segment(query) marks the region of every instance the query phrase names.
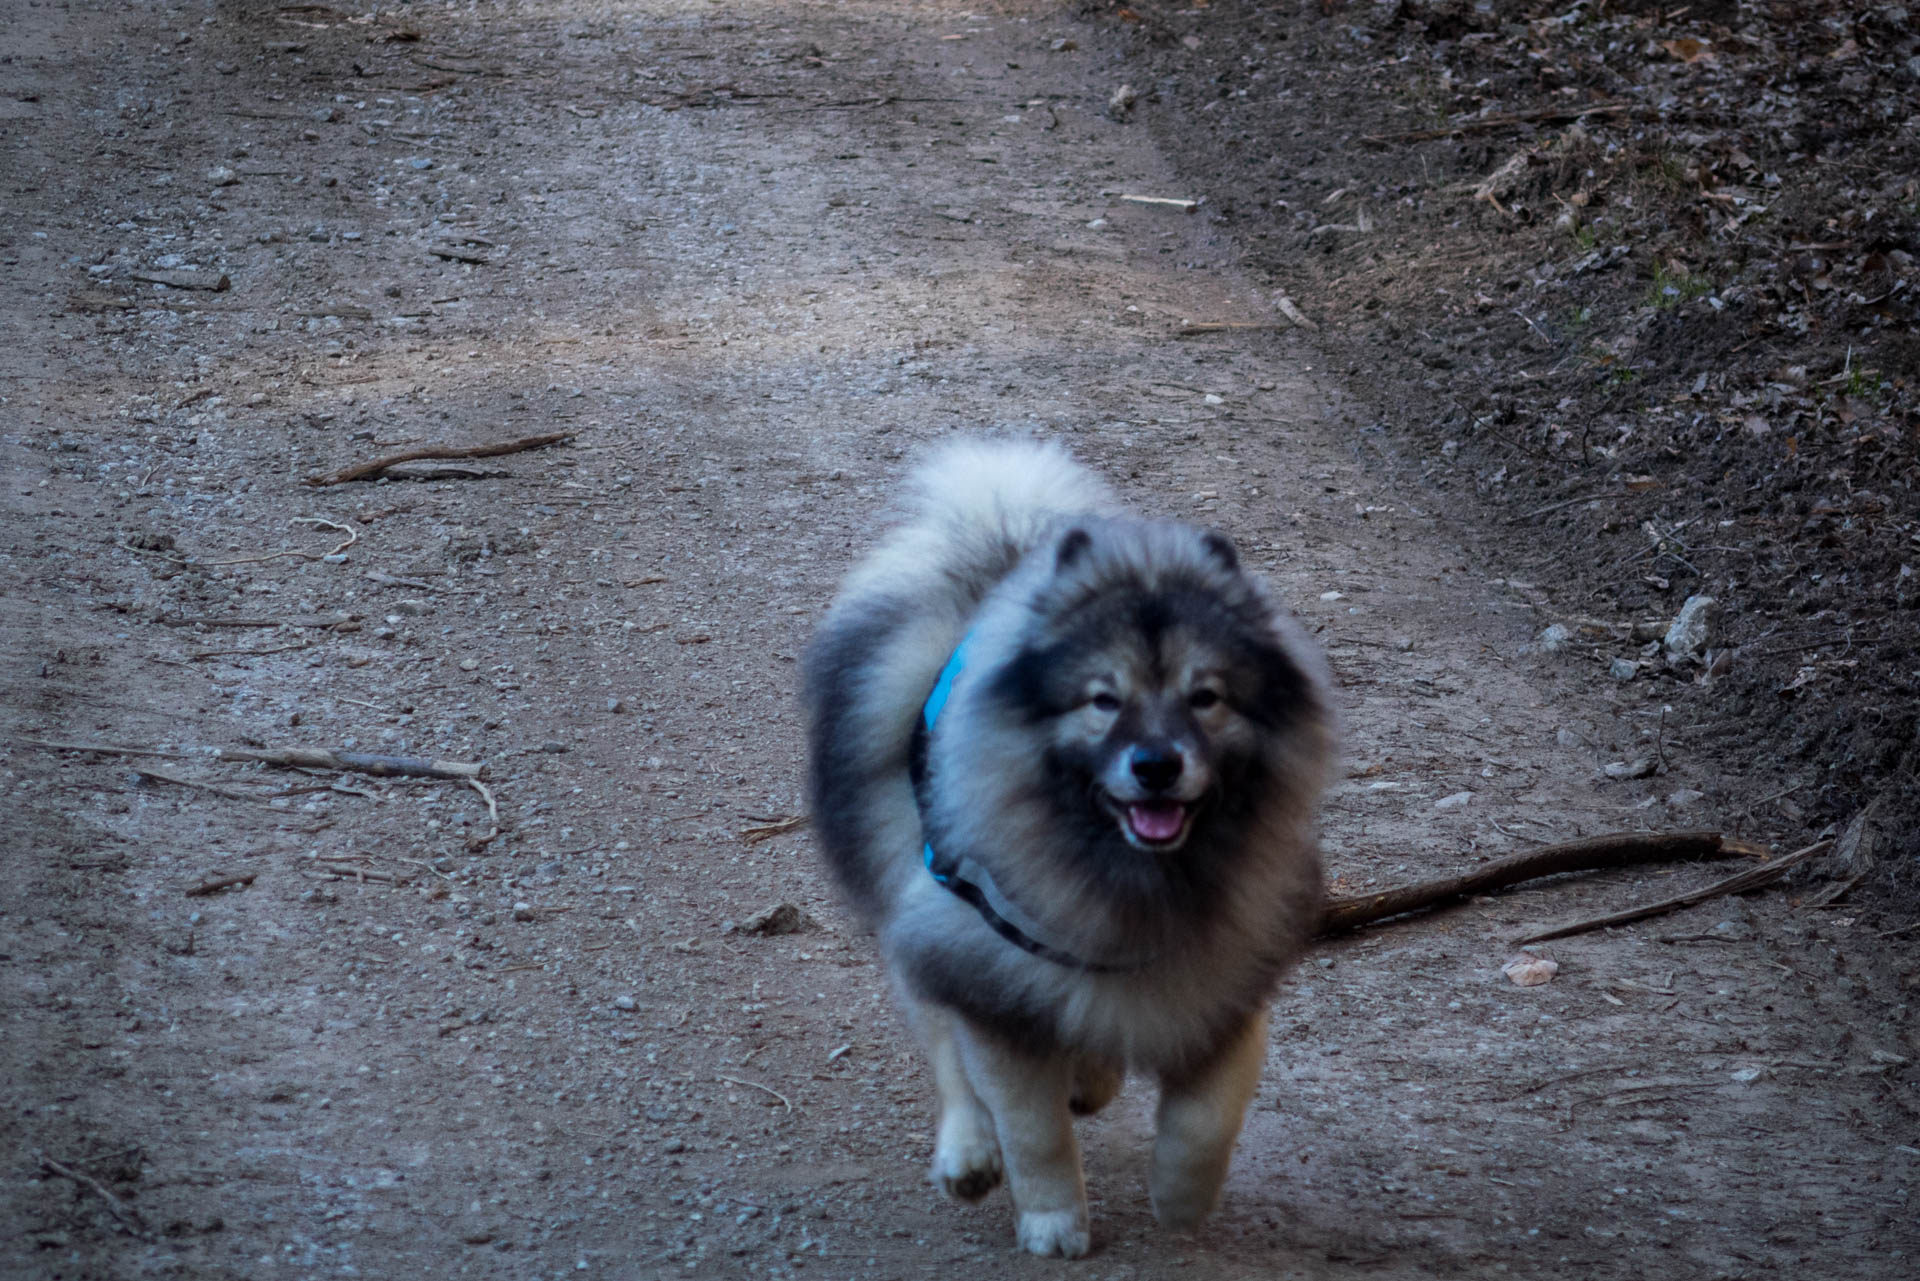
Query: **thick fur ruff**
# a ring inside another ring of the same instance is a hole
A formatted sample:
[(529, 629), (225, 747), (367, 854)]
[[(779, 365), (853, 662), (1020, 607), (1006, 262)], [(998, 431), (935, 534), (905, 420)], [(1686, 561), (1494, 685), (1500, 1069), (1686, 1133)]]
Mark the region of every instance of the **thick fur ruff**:
[[(1015, 1118), (1103, 1102), (1126, 1069), (1158, 1075), (1165, 1090), (1154, 1197), (1170, 1223), (1196, 1217), (1210, 1206), (1264, 1050), (1264, 1007), (1278, 978), (1308, 945), (1323, 901), (1313, 811), (1333, 750), (1332, 718), (1321, 659), (1217, 533), (1120, 515), (1104, 486), (1055, 447), (973, 441), (940, 450), (918, 471), (915, 514), (854, 570), (807, 654), (813, 822), (835, 875), (870, 926), (932, 1056), (944, 1108), (936, 1176), (960, 1195), (986, 1190), (1002, 1168), (983, 1117), (990, 1113), (1002, 1145)], [(1078, 1194), (1079, 1236), (1063, 1166), (1044, 1176), (1008, 1148), (1022, 1242), (1040, 1254), (1084, 1250), (1084, 1192)], [(978, 867), (1071, 964), (1014, 945), (922, 865), (926, 845)], [(924, 701), (963, 637), (967, 652), (924, 750), (918, 795), (911, 768)]]

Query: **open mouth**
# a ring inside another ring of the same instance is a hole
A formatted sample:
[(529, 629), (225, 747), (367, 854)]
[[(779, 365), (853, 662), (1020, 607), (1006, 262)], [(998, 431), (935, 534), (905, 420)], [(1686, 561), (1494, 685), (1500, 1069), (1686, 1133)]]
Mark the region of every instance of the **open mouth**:
[(1160, 851), (1178, 848), (1184, 841), (1190, 830), (1194, 809), (1192, 805), (1172, 799), (1156, 799), (1116, 805), (1122, 833), (1129, 842), (1139, 848)]

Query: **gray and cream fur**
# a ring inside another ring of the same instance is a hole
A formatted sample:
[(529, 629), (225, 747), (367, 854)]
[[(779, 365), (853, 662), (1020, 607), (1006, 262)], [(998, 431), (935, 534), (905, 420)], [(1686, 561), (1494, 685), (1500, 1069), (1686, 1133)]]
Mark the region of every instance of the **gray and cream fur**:
[[(974, 441), (946, 447), (918, 470), (916, 512), (853, 571), (806, 656), (813, 822), (835, 876), (877, 936), (885, 961), (930, 1058), (941, 1109), (932, 1177), (952, 1194), (972, 1199), (1009, 1179), (1021, 1245), (1035, 1254), (1077, 1256), (1089, 1248), (1086, 1200), (1070, 1115), (1103, 1106), (1129, 1071), (1155, 1076), (1162, 1090), (1149, 1183), (1156, 1215), (1167, 1226), (1190, 1229), (1213, 1208), (1264, 1057), (1269, 994), (1312, 936), (1323, 900), (1313, 812), (1333, 750), (1332, 714), (1320, 658), (1217, 532), (1120, 514), (1104, 486), (1055, 447)], [(964, 638), (964, 653), (930, 730), (922, 709)], [(971, 900), (954, 885), (979, 886), (998, 913)], [(929, 869), (930, 858), (960, 870), (944, 885)]]

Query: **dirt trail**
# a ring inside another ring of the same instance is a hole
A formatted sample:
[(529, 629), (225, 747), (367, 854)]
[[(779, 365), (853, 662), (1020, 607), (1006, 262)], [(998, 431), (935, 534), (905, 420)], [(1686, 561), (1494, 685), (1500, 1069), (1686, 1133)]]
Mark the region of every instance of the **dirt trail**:
[[(1690, 868), (1547, 885), (1326, 949), (1280, 995), (1270, 1064), (1219, 1216), (1198, 1240), (1158, 1234), (1143, 1189), (1149, 1101), (1137, 1087), (1085, 1131), (1097, 1254), (1078, 1266), (1015, 1257), (1004, 1194), (958, 1209), (924, 1186), (930, 1095), (863, 939), (833, 901), (802, 830), (742, 838), (800, 808), (795, 656), (915, 448), (961, 429), (1057, 436), (1147, 510), (1223, 526), (1319, 633), (1338, 671), (1351, 760), (1327, 810), (1329, 864), (1348, 891), (1410, 879), (1546, 840), (1623, 827), (1714, 826), (1719, 783), (1654, 700), (1564, 681), (1531, 641), (1530, 588), (1466, 561), (1427, 492), (1396, 487), (1388, 442), (1318, 372), (1303, 335), (1259, 327), (1181, 336), (1182, 322), (1277, 322), (1208, 217), (1118, 197), (1203, 195), (1173, 157), (1103, 112), (1115, 84), (1093, 33), (1040, 6), (480, 4), (362, 16), (245, 3), (102, 12), (28, 5), (7, 20), (0, 393), (5, 413), (4, 685), (8, 900), (0, 906), (6, 1151), (0, 1267), (13, 1276), (1320, 1276), (1433, 1274), (1559, 1276), (1907, 1275), (1915, 1245), (1914, 1037), (1897, 972), (1840, 910), (1795, 912), (1779, 894), (1553, 945), (1558, 980), (1520, 990), (1498, 973), (1525, 928), (1659, 896), (1710, 875)], [(463, 785), (305, 776), (213, 763), (208, 747), (317, 745), (488, 762), (503, 834)], [(410, 443), (484, 440), (571, 430), (571, 444), (474, 464), (484, 475), (310, 488), (301, 479)], [(797, 903), (824, 928), (768, 938), (732, 927), (774, 903)], [(22, 737), (165, 746), (180, 759), (47, 753)], [(161, 289), (155, 271), (225, 273), (228, 290)], [(1660, 776), (1609, 782), (1601, 767), (1656, 754)], [(185, 889), (242, 872), (252, 884), (200, 898)]]

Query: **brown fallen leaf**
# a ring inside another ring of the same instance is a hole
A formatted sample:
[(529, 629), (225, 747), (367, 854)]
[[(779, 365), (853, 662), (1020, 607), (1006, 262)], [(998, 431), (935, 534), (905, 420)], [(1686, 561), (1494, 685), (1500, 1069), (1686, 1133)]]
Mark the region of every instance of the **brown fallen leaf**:
[(1709, 42), (1689, 37), (1663, 42), (1660, 47), (1677, 59), (1689, 64), (1714, 60), (1714, 55)]

